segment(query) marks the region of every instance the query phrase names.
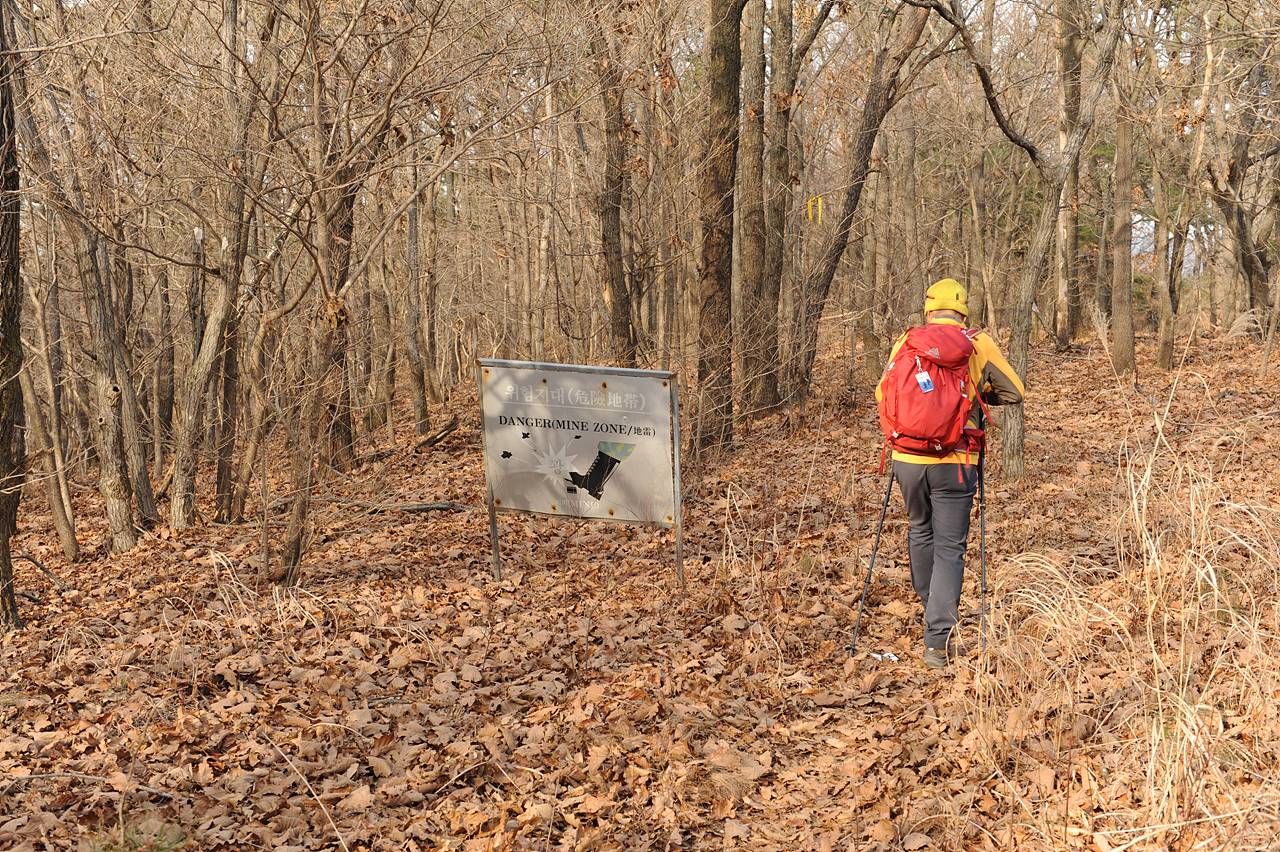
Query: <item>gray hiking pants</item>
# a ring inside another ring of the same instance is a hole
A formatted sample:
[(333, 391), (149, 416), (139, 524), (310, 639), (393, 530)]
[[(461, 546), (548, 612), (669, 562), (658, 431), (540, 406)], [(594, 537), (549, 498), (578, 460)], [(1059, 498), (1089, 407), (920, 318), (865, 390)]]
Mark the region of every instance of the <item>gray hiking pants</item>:
[(964, 563), (971, 513), (978, 483), (977, 457), (972, 464), (914, 464), (894, 460), (893, 467), (908, 512), (910, 524), (908, 539), (912, 583), (925, 608), (924, 646), (937, 649), (946, 648), (952, 629), (959, 621), (958, 610), (964, 574)]

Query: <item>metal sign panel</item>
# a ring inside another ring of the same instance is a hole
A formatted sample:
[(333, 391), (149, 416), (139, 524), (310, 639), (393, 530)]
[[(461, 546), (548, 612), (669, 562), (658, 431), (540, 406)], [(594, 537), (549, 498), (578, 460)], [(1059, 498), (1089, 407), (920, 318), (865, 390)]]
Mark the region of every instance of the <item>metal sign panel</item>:
[(588, 519), (618, 521), (668, 527), (679, 525), (678, 447), (673, 441), (673, 430), (678, 428), (676, 376), (670, 372), (479, 359), (478, 363), (486, 471), (493, 509)]

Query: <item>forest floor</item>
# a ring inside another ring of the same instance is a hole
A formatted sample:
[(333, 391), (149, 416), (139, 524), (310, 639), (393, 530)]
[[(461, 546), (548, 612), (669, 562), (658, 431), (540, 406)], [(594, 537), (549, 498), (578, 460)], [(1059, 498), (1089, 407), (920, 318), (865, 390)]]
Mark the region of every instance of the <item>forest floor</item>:
[[(406, 432), (406, 418), (361, 449), (368, 460), (347, 477), (328, 472), (317, 492), (316, 535), (299, 588), (281, 589), (261, 576), (262, 511), (243, 525), (153, 530), (133, 552), (111, 557), (92, 488), (76, 490), (84, 558), (65, 565), (39, 490), (25, 495), (14, 550), (38, 559), (70, 587), (64, 592), (27, 560), (16, 563), (25, 627), (0, 641), (0, 849), (160, 849), (184, 837), (195, 850), (669, 850), (1268, 849), (1280, 844), (1280, 589), (1277, 365), (1259, 379), (1260, 347), (1245, 340), (1196, 339), (1169, 374), (1151, 365), (1151, 340), (1139, 341), (1139, 380), (1116, 380), (1098, 343), (1080, 344), (1066, 356), (1035, 348), (1028, 383), (1026, 481), (1001, 482), (999, 451), (989, 461), (986, 503), (986, 646), (981, 641), (978, 523), (974, 525), (965, 592), (964, 658), (941, 672), (920, 664), (920, 611), (905, 569), (905, 517), (895, 488), (854, 656), (848, 650), (886, 483), (870, 388), (846, 389), (848, 368), (826, 361), (809, 410), (743, 426), (735, 452), (716, 460), (685, 459), (685, 589), (676, 583), (672, 532), (500, 515), (505, 577), (491, 577), (478, 410), (465, 388), (452, 403), (462, 425), (430, 449)], [(270, 484), (268, 540), (283, 531), (287, 464)], [(464, 503), (470, 510), (419, 512), (404, 507), (431, 500)]]

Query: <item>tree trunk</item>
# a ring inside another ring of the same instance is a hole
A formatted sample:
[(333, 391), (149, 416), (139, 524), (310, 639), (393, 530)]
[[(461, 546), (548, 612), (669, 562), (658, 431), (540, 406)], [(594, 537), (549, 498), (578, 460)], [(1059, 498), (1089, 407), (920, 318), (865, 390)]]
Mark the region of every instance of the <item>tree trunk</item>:
[[(316, 252), (316, 274), (324, 300), (312, 325), (315, 330), (301, 373), (305, 383), (288, 423), (293, 479), (293, 497), (281, 555), (281, 585), (296, 585), (301, 577), (301, 563), (306, 551), (313, 464), (319, 435), (320, 421), (328, 399), (336, 402), (331, 429), (331, 464), (343, 471), (353, 447), (350, 425), (351, 409), (345, 365), (348, 312), (344, 302), (353, 279), (363, 273), (363, 266), (351, 271), (355, 200), (386, 139), (393, 111), (387, 110), (368, 131), (368, 143), (357, 153), (328, 147), (326, 141), (334, 136), (326, 100), (325, 63), (316, 55), (312, 55), (310, 119), (313, 125), (309, 163), (317, 185), (311, 198)], [(328, 387), (334, 378), (338, 383), (336, 390)], [(308, 36), (313, 39), (319, 36), (313, 29)]]
[[(174, 475), (170, 490), (170, 526), (177, 530), (191, 526), (195, 516), (194, 488), (201, 440), (206, 395), (214, 386), (213, 371), (224, 342), (224, 335), (238, 283), (240, 265), (228, 262), (222, 266), (218, 294), (213, 311), (203, 325), (203, 332), (199, 337), (199, 347), (194, 353), (193, 361), (184, 375), (178, 408), (179, 415), (175, 430)], [(230, 195), (240, 195), (243, 202), (243, 192), (228, 191)]]
[(1156, 154), (1151, 172), (1151, 182), (1153, 197), (1153, 213), (1155, 272), (1152, 286), (1156, 296), (1158, 313), (1158, 338), (1156, 354), (1157, 367), (1166, 370), (1171, 369), (1173, 362), (1174, 336), (1174, 310), (1170, 287), (1170, 269), (1169, 244), (1170, 208), (1167, 189)]
[(343, 320), (334, 336), (334, 349), (332, 355), (332, 373), (337, 383), (336, 393), (330, 397), (333, 401), (329, 407), (329, 421), (327, 459), (329, 465), (339, 472), (346, 473), (354, 468), (356, 455), (351, 370), (349, 326)]
[[(417, 193), (407, 211), (406, 228), (406, 277), (405, 294), (406, 308), (401, 334), (408, 363), (409, 384), (415, 423), (415, 435), (426, 435), (430, 430), (430, 419), (427, 387), (426, 368), (422, 351), (422, 302), (419, 254), (420, 239), (419, 230), (419, 211), (422, 201), (422, 193)], [(418, 171), (415, 165), (412, 170), (412, 181), (415, 188), (418, 184)], [(428, 196), (434, 199), (434, 192)]]
[(702, 446), (730, 445), (733, 437), (732, 292), (734, 185), (738, 142), (739, 92), (741, 63), (740, 22), (745, 0), (711, 0), (706, 48), (708, 104), (708, 124), (704, 160), (699, 179), (702, 243), (702, 258), (698, 344), (699, 348), (698, 376), (701, 394), (698, 428)]
[(783, 403), (779, 389), (782, 367), (778, 329), (780, 324), (791, 320), (780, 316), (780, 305), (787, 250), (787, 220), (792, 208), (792, 179), (799, 171), (797, 152), (792, 146), (792, 110), (799, 107), (802, 99), (797, 89), (798, 74), (807, 54), (834, 5), (832, 0), (824, 1), (802, 39), (793, 47), (793, 5), (791, 0), (779, 0), (772, 4), (773, 16), (770, 34), (771, 78), (771, 121), (765, 167), (765, 249), (760, 290), (760, 314), (773, 320), (762, 328), (762, 339), (752, 342), (759, 348), (762, 366), (767, 367), (752, 404), (758, 412), (773, 411)]
[(1109, 206), (1114, 200), (1113, 193), (1099, 213), (1097, 232), (1098, 244), (1098, 256), (1095, 274), (1096, 286), (1095, 299), (1097, 306), (1104, 317), (1110, 318), (1112, 314), (1111, 269), (1108, 263), (1108, 254), (1110, 250), (1108, 238), (1112, 224), (1113, 213)]
[(131, 355), (125, 344), (135, 294), (133, 265), (129, 260), (125, 245), (136, 241), (136, 228), (127, 236), (121, 223), (115, 223), (114, 244), (110, 245), (103, 239), (100, 249), (103, 253), (102, 268), (109, 269), (110, 301), (114, 313), (113, 336), (114, 370), (122, 392), (121, 419), (127, 461), (139, 523), (145, 529), (151, 528), (160, 522), (148, 469), (144, 411), (138, 397)]
[(377, 288), (369, 280), (370, 300), (370, 329), (367, 348), (371, 354), (372, 371), (369, 397), (366, 401), (366, 411), (364, 417), (366, 433), (372, 434), (384, 425), (388, 426), (391, 436), (391, 443), (394, 443), (394, 424), (392, 417), (398, 361), (398, 351), (390, 307), (393, 297), (389, 289), (388, 279), (392, 277), (385, 261), (385, 252), (379, 249), (384, 258), (380, 266), (379, 282)]
[(12, 80), (17, 56), (8, 51), (6, 9), (0, 9), (0, 634), (23, 627), (15, 596), (11, 549), (24, 477), (21, 461), (25, 455), (22, 434), (16, 427), (22, 419), (22, 394), (17, 378), (22, 365), (21, 324), (22, 299), (20, 237), (20, 175), (17, 156), (17, 131)]
[(124, 357), (120, 330), (124, 324), (118, 324), (113, 333), (112, 347), (115, 358), (115, 372), (121, 392), (121, 425), (127, 464), (140, 525), (149, 529), (160, 521), (149, 476), (146, 455), (146, 442), (142, 429), (144, 418), (136, 395), (131, 372)]
[(98, 489), (103, 499), (111, 536), (111, 551), (121, 552), (132, 548), (136, 543), (129, 472), (125, 452), (120, 414), (121, 387), (115, 376), (117, 329), (111, 318), (109, 271), (100, 267), (100, 234), (86, 223), (77, 185), (73, 183), (71, 193), (61, 185), (51, 156), (36, 126), (30, 109), (23, 66), (11, 66), (7, 86), (12, 92), (11, 109), (23, 104), (19, 124), (28, 155), (43, 186), (47, 202), (57, 214), (71, 243), (76, 274), (82, 285), (85, 311), (90, 340), (95, 411), (88, 421), (98, 455), (99, 471)]
[[(1027, 374), (1033, 308), (1042, 270), (1057, 221), (1056, 205), (1050, 202), (1060, 198), (1069, 173), (1076, 162), (1087, 135), (1093, 124), (1096, 108), (1109, 80), (1123, 25), (1124, 0), (1111, 0), (1093, 77), (1081, 103), (1080, 118), (1063, 148), (1049, 160), (1036, 145), (1012, 127), (997, 97), (995, 85), (966, 24), (958, 13), (959, 5), (933, 7), (961, 34), (966, 51), (978, 74), (992, 115), (1007, 138), (1027, 153), (1041, 180), (1044, 201), (1018, 275), (1015, 312), (1011, 319), (1010, 364), (1021, 377)], [(1025, 418), (1023, 406), (1011, 406), (1004, 419), (1002, 476), (1007, 479), (1022, 479), (1025, 475)]]
[[(857, 241), (861, 244), (861, 297), (858, 301), (857, 322), (859, 336), (863, 350), (866, 378), (869, 383), (878, 381), (884, 370), (881, 354), (880, 339), (875, 327), (875, 317), (881, 300), (877, 280), (878, 259), (874, 217), (863, 217)], [(882, 191), (879, 174), (872, 174), (868, 180), (868, 203), (874, 208)]]
[(985, 307), (990, 298), (989, 287), (989, 248), (986, 237), (987, 207), (985, 165), (986, 151), (978, 151), (967, 171), (966, 178), (971, 223), (967, 235), (968, 274), (967, 279), (970, 298), (969, 321), (973, 327), (980, 328), (994, 324), (995, 319)]
[[(240, 90), (239, 77), (244, 50), (241, 42), (238, 0), (224, 0), (222, 21), (224, 106), (228, 125), (228, 155), (233, 174), (223, 188), (225, 194), (220, 214), (224, 238), (219, 261), (219, 285), (213, 308), (198, 338), (198, 348), (193, 348), (192, 362), (184, 377), (179, 408), (180, 414), (174, 449), (174, 474), (171, 486), (170, 526), (176, 529), (189, 528), (195, 517), (194, 489), (203, 411), (207, 393), (212, 389), (213, 370), (224, 346), (227, 324), (231, 318), (247, 251), (249, 219), (245, 216), (247, 176), (257, 171), (248, 169), (248, 135), (252, 113), (244, 101)], [(202, 298), (198, 310), (203, 310)]]
[[(1010, 344), (1010, 364), (1020, 376), (1026, 376), (1029, 363), (1029, 346), (1036, 286), (1053, 238), (1057, 222), (1055, 205), (1045, 203), (1038, 214), (1027, 250), (1027, 257), (1019, 276), (1016, 306), (1011, 319)], [(1003, 453), (1002, 479), (1011, 480), (1025, 478), (1025, 417), (1023, 405), (1008, 406), (1004, 414), (1002, 447)], [(1056, 198), (1061, 185), (1044, 189), (1046, 198)], [(1040, 264), (1030, 265), (1030, 258), (1040, 258)]]
[(1222, 216), (1233, 243), (1235, 264), (1244, 281), (1246, 308), (1255, 312), (1257, 323), (1255, 327), (1257, 335), (1264, 333), (1270, 310), (1270, 279), (1277, 255), (1267, 247), (1270, 226), (1264, 226), (1261, 233), (1254, 233), (1255, 222), (1250, 215), (1269, 218), (1276, 200), (1276, 193), (1270, 198), (1246, 199), (1245, 186), (1250, 168), (1255, 162), (1250, 153), (1250, 147), (1261, 110), (1257, 100), (1266, 88), (1268, 63), (1257, 62), (1251, 70), (1247, 85), (1241, 95), (1240, 112), (1243, 124), (1231, 136), (1231, 148), (1225, 167), (1211, 164), (1208, 170), (1213, 188), (1212, 197)]
[[(1081, 304), (1077, 269), (1079, 246), (1079, 159), (1069, 171), (1062, 191), (1059, 209), (1056, 274), (1057, 284), (1056, 336), (1060, 346), (1065, 347), (1080, 334), (1081, 326)], [(1083, 38), (1079, 22), (1080, 11), (1076, 0), (1058, 0), (1058, 13), (1055, 19), (1058, 32), (1058, 60), (1062, 91), (1062, 102), (1059, 126), (1059, 145), (1064, 149), (1079, 120), (1080, 112)]]
[(1123, 101), (1119, 79), (1116, 86), (1116, 140), (1113, 188), (1114, 202), (1112, 248), (1112, 368), (1118, 375), (1132, 374), (1135, 368), (1133, 313), (1132, 244), (1132, 204), (1135, 181), (1135, 165), (1133, 153), (1133, 124)]
[[(291, 489), (290, 514), (283, 537), (280, 556), (282, 571), (280, 584), (287, 587), (297, 585), (301, 577), (301, 564), (306, 551), (310, 501), (310, 493), (313, 486), (313, 465), (316, 429), (314, 425), (322, 412), (322, 395), (314, 390), (303, 394), (297, 418), (289, 417), (288, 438), (290, 443)], [(317, 360), (317, 353), (312, 352), (306, 360), (313, 362)], [(310, 376), (312, 370), (305, 370), (303, 374)], [(320, 347), (319, 340), (312, 347)]]
[[(423, 316), (421, 329), (424, 378), (430, 400), (438, 404), (446, 402), (446, 395), (442, 386), (441, 375), (443, 367), (442, 340), (447, 339), (442, 332), (439, 275), (439, 257), (440, 235), (438, 205), (438, 182), (432, 181), (422, 196), (424, 211), (425, 243), (420, 272), (424, 285), (420, 291)], [(443, 149), (437, 149), (436, 158), (443, 156)], [(456, 347), (449, 350), (456, 354)]]
[[(62, 412), (63, 396), (60, 381), (63, 370), (60, 323), (58, 315), (60, 288), (55, 276), (49, 287), (47, 303), (55, 309), (46, 312), (44, 301), (35, 297), (34, 293), (28, 293), (34, 312), (40, 362), (50, 397), (48, 431), (57, 484), (65, 515), (74, 529), (74, 519), (65, 457)], [(33, 374), (34, 366), (27, 371)]]
[[(552, 261), (552, 240), (555, 204), (554, 198), (545, 210), (539, 209), (541, 216), (539, 231), (537, 259), (538, 278), (535, 305), (533, 313), (533, 331), (537, 342), (538, 360), (555, 360), (555, 352), (547, 350), (551, 339), (548, 333), (548, 313), (547, 306), (550, 300), (550, 269)], [(632, 338), (634, 344), (641, 325), (634, 315), (629, 323), (633, 333)], [(554, 176), (549, 185), (554, 188)], [(554, 189), (549, 188), (549, 192), (554, 193)]]
[(759, 417), (777, 405), (776, 378), (772, 362), (762, 345), (771, 328), (776, 337), (777, 321), (776, 302), (771, 309), (763, 288), (766, 233), (766, 215), (764, 205), (764, 130), (765, 54), (764, 50), (765, 0), (748, 0), (745, 8), (743, 41), (746, 48), (742, 73), (744, 97), (739, 182), (740, 248), (743, 337), (742, 353), (744, 414)]
[[(1190, 226), (1189, 217), (1185, 218), (1180, 214), (1175, 221), (1170, 243), (1168, 280), (1166, 289), (1169, 295), (1172, 313), (1177, 315), (1181, 308), (1181, 291), (1188, 236)], [(1189, 200), (1184, 199), (1184, 207), (1191, 207)]]
[(903, 151), (900, 181), (895, 182), (899, 188), (897, 205), (901, 210), (907, 239), (906, 266), (901, 275), (905, 288), (912, 325), (924, 324), (923, 306), (928, 286), (926, 279), (917, 214), (918, 199), (916, 173), (917, 128), (914, 116), (900, 135)]
[(624, 122), (622, 73), (616, 52), (609, 44), (604, 22), (597, 20), (597, 31), (592, 50), (602, 70), (601, 102), (604, 116), (604, 168), (603, 185), (600, 196), (601, 240), (610, 313), (610, 335), (615, 359), (622, 366), (635, 367), (636, 340), (631, 321), (632, 311), (631, 294), (627, 284), (622, 243), (621, 215), (625, 177), (624, 164), (627, 149)]
[(871, 164), (872, 171), (875, 175), (876, 189), (874, 203), (871, 207), (875, 250), (875, 266), (873, 271), (872, 290), (874, 297), (871, 303), (873, 324), (880, 325), (876, 330), (877, 345), (885, 334), (887, 323), (883, 321), (890, 311), (889, 304), (893, 289), (891, 285), (895, 273), (892, 240), (894, 202), (893, 193), (894, 173), (889, 161), (887, 138), (882, 135), (877, 138)]
[[(250, 267), (251, 275), (247, 291), (258, 296), (249, 304), (244, 325), (244, 337), (248, 342), (244, 349), (243, 366), (244, 370), (245, 446), (236, 475), (230, 514), (231, 522), (243, 520), (250, 485), (254, 478), (255, 464), (260, 453), (265, 455), (265, 442), (274, 416), (269, 413), (268, 399), (271, 392), (266, 373), (266, 349), (268, 337), (277, 335), (277, 322), (293, 311), (310, 290), (314, 281), (312, 277), (290, 300), (269, 314), (262, 308), (267, 286), (267, 279), (279, 258), (288, 234), (293, 228), (303, 208), (302, 199), (296, 197), (287, 215), (287, 222), (278, 231), (264, 257)], [(274, 297), (281, 298), (284, 294), (277, 292)]]
[(258, 311), (251, 308), (246, 314), (244, 338), (247, 342), (244, 351), (245, 394), (243, 403), (245, 446), (233, 480), (232, 495), (228, 513), (228, 522), (237, 523), (243, 520), (249, 491), (258, 455), (265, 452), (263, 445), (266, 439), (268, 418), (266, 400), (268, 391), (263, 385), (265, 381), (265, 330), (262, 317)]
[(775, 0), (770, 31), (771, 81), (771, 120), (765, 163), (764, 185), (765, 221), (765, 246), (759, 290), (758, 313), (773, 320), (761, 329), (761, 338), (754, 342), (760, 353), (760, 362), (765, 371), (759, 380), (750, 404), (761, 413), (778, 408), (782, 402), (779, 386), (782, 360), (779, 345), (779, 324), (788, 321), (780, 316), (781, 287), (785, 266), (788, 218), (792, 196), (792, 166), (789, 143), (791, 110), (799, 101), (795, 94), (796, 70), (792, 46), (793, 8), (792, 0)]
[(296, 420), (290, 424), (292, 489), (291, 510), (282, 545), (281, 560), (283, 574), (280, 583), (285, 586), (297, 585), (301, 576), (301, 563), (306, 551), (313, 472), (313, 464), (326, 395), (323, 390), (327, 382), (327, 373), (342, 367), (335, 357), (342, 349), (335, 339), (341, 331), (331, 317), (320, 321), (323, 330), (314, 340), (304, 360), (304, 371), (308, 388), (302, 392)]
[(241, 414), (239, 370), (239, 339), (237, 318), (233, 315), (228, 318), (225, 329), (223, 351), (220, 361), (221, 400), (216, 444), (215, 521), (221, 523), (231, 523), (234, 488), (233, 452)]
[(347, 166), (335, 175), (334, 184), (338, 191), (337, 203), (331, 209), (328, 236), (329, 249), (328, 253), (329, 271), (332, 293), (325, 312), (334, 331), (325, 337), (331, 342), (330, 367), (327, 374), (321, 371), (316, 374), (318, 379), (326, 374), (338, 383), (334, 393), (330, 393), (329, 464), (340, 472), (348, 472), (354, 466), (355, 446), (352, 413), (351, 385), (348, 366), (349, 316), (342, 293), (349, 289), (351, 256), (354, 243), (354, 205), (361, 182), (354, 166)]
[[(76, 537), (73, 519), (64, 500), (59, 484), (57, 465), (53, 452), (53, 442), (45, 421), (29, 369), (23, 369), (19, 375), (24, 403), (24, 410), (28, 419), (28, 431), (40, 456), (41, 474), (55, 528), (60, 540), (64, 557), (69, 562), (74, 562), (79, 556), (78, 542)], [(5, 235), (0, 234), (0, 242)]]
[(153, 404), (152, 413), (153, 469), (156, 476), (163, 476), (166, 457), (166, 447), (171, 437), (174, 402), (174, 383), (175, 349), (172, 335), (168, 271), (162, 267), (156, 273), (159, 314), (157, 318), (158, 345), (159, 349), (153, 372)]
[[(988, 240), (996, 229), (992, 226), (988, 203), (991, 199), (988, 188), (987, 163), (988, 151), (980, 145), (975, 152), (967, 173), (970, 205), (973, 222), (969, 230), (970, 256), (968, 285), (970, 294), (970, 324), (974, 327), (998, 328), (999, 319), (994, 308), (995, 302), (992, 291), (994, 280), (993, 270), (996, 247)], [(996, 0), (983, 0), (982, 39), (977, 46), (979, 61), (985, 65), (990, 63), (995, 33)], [(981, 119), (985, 112), (980, 105), (970, 119), (976, 131), (985, 135), (987, 124)]]

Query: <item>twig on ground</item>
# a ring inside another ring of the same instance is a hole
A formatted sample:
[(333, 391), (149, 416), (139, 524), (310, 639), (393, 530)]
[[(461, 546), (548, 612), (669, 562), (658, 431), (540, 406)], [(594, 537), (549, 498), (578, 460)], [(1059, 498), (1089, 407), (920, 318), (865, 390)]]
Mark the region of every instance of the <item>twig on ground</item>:
[(359, 457), (356, 461), (357, 465), (361, 465), (383, 461), (401, 454), (402, 450), (394, 446), (389, 448), (384, 448), (373, 451), (366, 455)]
[(414, 446), (419, 447), (429, 447), (434, 446), (442, 441), (447, 435), (456, 430), (459, 424), (459, 417), (455, 414), (448, 423), (419, 442)]
[(1056, 349), (1060, 350), (1064, 348), (1054, 329), (1039, 308), (1037, 303), (1033, 301), (1032, 306), (1034, 316), (1040, 323), (1047, 336), (1053, 340)]
[(446, 789), (458, 780), (470, 772), (491, 762), (488, 760), (483, 760), (472, 764), (462, 769), (456, 773), (447, 781), (433, 792), (439, 793), (440, 790)]
[(163, 497), (166, 497), (173, 480), (175, 471), (173, 463), (171, 461), (162, 480), (155, 490), (155, 499), (159, 500)]
[(372, 513), (377, 513), (389, 511), (414, 512), (443, 511), (477, 511), (480, 507), (451, 501), (421, 502), (394, 504), (386, 504), (336, 497), (328, 497), (329, 502), (349, 505), (368, 510)]
[[(3, 794), (7, 795), (14, 788), (28, 781), (43, 779), (62, 778), (71, 778), (88, 781), (110, 783), (110, 779), (104, 777), (72, 772), (53, 772), (22, 776), (14, 779), (3, 789)], [(135, 784), (136, 789), (149, 794), (188, 802), (188, 797), (140, 784)]]
[(63, 581), (37, 560), (25, 553), (19, 553), (12, 556), (13, 559), (24, 559), (34, 564), (54, 582), (61, 590), (69, 591), (73, 588)]

